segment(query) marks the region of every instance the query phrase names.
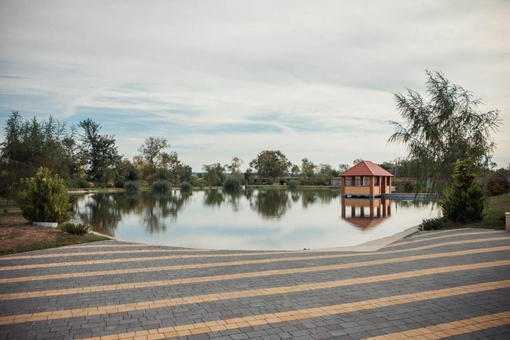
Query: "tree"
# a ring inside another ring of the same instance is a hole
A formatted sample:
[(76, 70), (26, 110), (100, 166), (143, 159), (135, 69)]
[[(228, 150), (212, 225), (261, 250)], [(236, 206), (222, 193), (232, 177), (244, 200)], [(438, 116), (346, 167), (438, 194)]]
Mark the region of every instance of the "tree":
[(115, 143), (115, 139), (113, 135), (100, 135), (101, 126), (90, 119), (81, 121), (78, 126), (83, 128), (84, 132), (81, 136), (82, 148), (81, 152), (84, 162), (87, 166), (85, 171), (90, 180), (98, 183), (102, 183), (105, 187), (109, 179), (113, 178), (117, 164), (123, 158), (118, 153)]
[(257, 157), (250, 162), (250, 166), (256, 170), (258, 175), (264, 177), (268, 178), (271, 183), (278, 179), (279, 177), (283, 177), (287, 175), (291, 164), (286, 157), (281, 151), (265, 150), (260, 153)]
[(137, 168), (127, 159), (123, 159), (125, 160), (120, 161), (117, 166), (117, 170), (114, 183), (115, 187), (119, 188), (123, 187), (126, 182), (138, 181), (139, 175)]
[(223, 185), (224, 182), (226, 177), (225, 172), (224, 166), (223, 166), (219, 163), (215, 163), (208, 165), (204, 164), (203, 169), (206, 173), (204, 177), (205, 181), (207, 181), (210, 187), (211, 186), (219, 186)]
[(353, 165), (355, 165), (363, 161), (363, 159), (357, 158), (359, 159), (354, 159), (353, 161)]
[(339, 164), (339, 169), (340, 173), (342, 173), (349, 169), (351, 167), (347, 164)]
[(333, 170), (330, 164), (321, 164), (316, 167), (316, 177), (315, 184), (318, 185), (330, 185), (331, 181), (331, 177), (333, 177)]
[(394, 164), (386, 161), (381, 164), (378, 164), (380, 167), (387, 171), (391, 173), (394, 173)]
[(47, 167), (52, 173), (57, 174), (67, 182), (72, 182), (79, 169), (77, 158), (74, 130), (68, 130), (65, 123), (60, 122), (50, 116), (48, 120), (39, 121), (36, 117), (28, 120), (22, 118), (18, 111), (13, 111), (6, 123), (4, 142), (0, 144), (0, 170), (2, 174), (0, 181), (0, 192), (4, 195), (9, 194), (11, 186), (20, 182), (21, 178), (32, 177), (40, 167)]
[(298, 165), (294, 164), (295, 165), (292, 165), (291, 169), (291, 173), (293, 177), (298, 177), (301, 171)]
[(225, 165), (225, 169), (226, 168), (233, 174), (242, 174), (241, 170), (241, 166), (244, 162), (243, 160), (238, 157), (233, 157), (230, 163), (230, 164)]
[(302, 177), (308, 178), (312, 178), (314, 175), (316, 169), (316, 165), (312, 162), (307, 159), (308, 158), (303, 158), (302, 160), (301, 173)]
[(482, 188), (476, 181), (476, 177), (473, 167), (473, 163), (471, 159), (467, 159), (458, 163), (455, 167), (452, 186), (446, 190), (446, 195), (445, 199), (439, 202), (444, 217), (453, 222), (459, 222), (463, 223), (482, 220), (483, 218), (483, 212), (486, 202)]
[(159, 138), (149, 137), (144, 142), (139, 149), (140, 153), (143, 158), (153, 169), (153, 173), (155, 172), (157, 167), (162, 164), (163, 160), (165, 156), (162, 150), (169, 147), (167, 140), (163, 138)]
[(430, 192), (442, 195), (452, 180), (455, 166), (458, 162), (471, 157), (476, 168), (485, 168), (490, 165), (495, 145), (489, 133), (496, 131), (500, 123), (498, 110), (494, 110), (483, 113), (477, 108), (482, 104), (480, 100), (472, 100), (472, 93), (452, 83), (440, 72), (427, 71), (426, 89), (429, 97), (424, 98), (417, 92), (408, 89), (406, 96), (400, 93), (395, 94), (398, 110), (406, 123), (390, 122), (394, 125), (395, 131), (389, 138), (389, 142), (406, 145), (408, 152), (408, 156), (414, 175), (418, 180), (419, 185), (424, 185), (428, 177), (432, 178)]

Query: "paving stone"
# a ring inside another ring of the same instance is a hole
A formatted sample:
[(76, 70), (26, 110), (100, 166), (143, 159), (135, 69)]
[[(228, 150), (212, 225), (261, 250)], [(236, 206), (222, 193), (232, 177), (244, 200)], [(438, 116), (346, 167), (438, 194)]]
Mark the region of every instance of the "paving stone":
[[(65, 313), (53, 320), (32, 320), (0, 326), (0, 339), (22, 339), (53, 338), (72, 339), (134, 332), (155, 331), (162, 327), (187, 327), (196, 323), (211, 323), (211, 328), (197, 329), (198, 333), (172, 337), (182, 339), (326, 339), (359, 338), (410, 331), (456, 321), (488, 316), (508, 311), (510, 304), (510, 288), (504, 285), (486, 290), (468, 292), (455, 291), (456, 286), (481, 285), (496, 281), (510, 280), (510, 264), (491, 266), (495, 261), (509, 261), (510, 234), (504, 232), (469, 230), (420, 233), (374, 253), (308, 252), (287, 252), (276, 254), (269, 252), (210, 251), (198, 252), (193, 250), (130, 244), (116, 241), (98, 242), (92, 247), (86, 245), (44, 250), (17, 255), (31, 257), (18, 259), (14, 256), (0, 257), (0, 299), (8, 294), (20, 294), (11, 300), (1, 299), (0, 318), (24, 313), (34, 318), (41, 312)], [(510, 338), (508, 327), (490, 327), (486, 329), (457, 335), (456, 338)], [(421, 300), (392, 303), (391, 299), (401, 296), (415, 296), (440, 289), (453, 291), (443, 296), (434, 296)], [(240, 322), (236, 328), (214, 331), (214, 323), (236, 318), (259, 317), (263, 318)], [(356, 305), (345, 312), (331, 312), (318, 316), (306, 316), (309, 311), (344, 304)], [(119, 310), (100, 314), (86, 313), (73, 317), (80, 308), (92, 309), (135, 303), (119, 307)], [(306, 284), (320, 285), (347, 280), (353, 281), (346, 285), (301, 289)], [(150, 305), (160, 300), (171, 301), (178, 298), (189, 299), (155, 308)], [(390, 299), (390, 303), (381, 307), (377, 304), (363, 307), (364, 301)], [(272, 317), (277, 313), (299, 312), (285, 315), (283, 323)], [(484, 263), (475, 269), (451, 271), (452, 266), (473, 267)], [(394, 275), (393, 279), (378, 281), (373, 279), (383, 275)], [(407, 278), (411, 273), (428, 269), (429, 273)], [(32, 266), (27, 268), (2, 270), (10, 266)], [(99, 250), (124, 252), (100, 255)], [(73, 293), (60, 294), (67, 289), (78, 289)], [(148, 270), (165, 266), (177, 269)], [(67, 256), (74, 252), (86, 252), (79, 256)], [(212, 297), (196, 301), (191, 300), (206, 295)], [(72, 263), (80, 261), (95, 261), (77, 265)], [(37, 257), (54, 254), (58, 257)], [(43, 275), (55, 275), (50, 280)], [(275, 293), (264, 293), (276, 288)], [(236, 260), (240, 264), (228, 265)], [(145, 250), (133, 253), (128, 250)], [(22, 281), (9, 283), (10, 279)], [(451, 252), (463, 252), (452, 256)]]

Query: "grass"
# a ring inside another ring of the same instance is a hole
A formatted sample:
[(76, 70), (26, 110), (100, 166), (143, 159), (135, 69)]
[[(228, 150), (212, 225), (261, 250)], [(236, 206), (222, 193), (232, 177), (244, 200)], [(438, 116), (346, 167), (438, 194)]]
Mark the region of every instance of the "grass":
[[(53, 241), (37, 242), (20, 246), (14, 248), (8, 249), (0, 249), (0, 255), (5, 255), (25, 252), (66, 246), (99, 241), (110, 240), (110, 238), (89, 233), (85, 235), (74, 235), (68, 234), (61, 232), (63, 233), (58, 233)], [(21, 232), (17, 234), (10, 234), (13, 236), (20, 236)], [(35, 228), (41, 228), (40, 226)]]

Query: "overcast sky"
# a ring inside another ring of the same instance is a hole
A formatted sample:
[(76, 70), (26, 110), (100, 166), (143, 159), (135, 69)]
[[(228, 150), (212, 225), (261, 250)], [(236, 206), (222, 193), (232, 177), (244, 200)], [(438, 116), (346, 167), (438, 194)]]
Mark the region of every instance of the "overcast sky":
[(15, 109), (25, 118), (53, 116), (72, 125), (89, 117), (103, 126), (102, 133), (115, 135), (120, 153), (132, 159), (145, 137), (164, 137), (185, 163), (200, 171), (203, 164), (226, 163), (235, 155), (245, 160), (244, 168), (263, 149), (281, 150), (295, 164), (305, 157), (316, 163), (328, 163), (334, 167), (360, 158), (377, 162), (390, 161), (406, 154), (404, 147), (386, 144), (394, 129), (387, 121), (400, 119), (395, 104), (393, 93), (411, 88), (424, 94), (425, 70), (442, 71), (447, 78), (471, 91), (485, 103), (484, 111), (499, 108), (504, 124), (494, 137), (498, 145), (494, 159), (500, 167), (510, 163), (510, 1), (238, 1), (0, 1), (0, 124), (3, 130), (8, 115)]

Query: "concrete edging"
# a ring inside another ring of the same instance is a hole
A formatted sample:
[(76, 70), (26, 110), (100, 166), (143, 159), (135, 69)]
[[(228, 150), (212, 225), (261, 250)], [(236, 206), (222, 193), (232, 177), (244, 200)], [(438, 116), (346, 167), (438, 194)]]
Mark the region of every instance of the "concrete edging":
[(344, 251), (363, 252), (367, 252), (376, 251), (394, 242), (410, 235), (420, 230), (418, 225), (405, 230), (390, 236), (363, 243), (355, 246), (337, 247), (332, 248), (312, 249), (310, 250), (317, 251)]

